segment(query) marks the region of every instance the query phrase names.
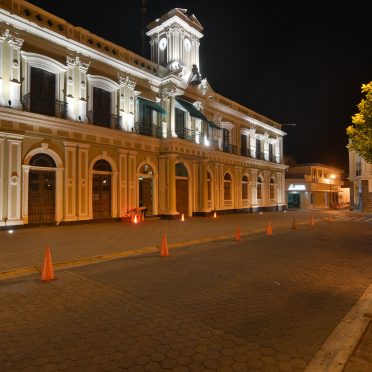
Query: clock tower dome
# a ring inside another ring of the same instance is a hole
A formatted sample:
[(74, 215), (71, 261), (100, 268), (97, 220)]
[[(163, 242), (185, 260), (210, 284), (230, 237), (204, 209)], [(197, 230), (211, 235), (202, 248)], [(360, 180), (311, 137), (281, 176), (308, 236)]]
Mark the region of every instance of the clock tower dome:
[(187, 9), (175, 8), (164, 15), (147, 26), (148, 31), (146, 34), (150, 37), (151, 53), (151, 60), (167, 68), (171, 72), (178, 73), (188, 83), (195, 75), (195, 71), (199, 72), (199, 48), (200, 44), (199, 40), (203, 37), (203, 27), (194, 15), (189, 16), (186, 14)]

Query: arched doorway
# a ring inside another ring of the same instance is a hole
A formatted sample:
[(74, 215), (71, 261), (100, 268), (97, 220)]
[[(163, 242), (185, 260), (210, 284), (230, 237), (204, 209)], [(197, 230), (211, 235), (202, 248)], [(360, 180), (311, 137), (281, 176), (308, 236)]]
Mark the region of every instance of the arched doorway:
[(111, 218), (111, 176), (112, 170), (110, 164), (105, 160), (100, 159), (96, 162), (93, 167), (92, 188), (92, 195), (93, 217), (94, 219), (105, 218)]
[(183, 163), (177, 163), (176, 166), (176, 210), (181, 214), (188, 216), (189, 202), (188, 179), (188, 173), (186, 168)]
[(139, 169), (138, 180), (138, 189), (139, 203), (139, 207), (146, 207), (146, 215), (153, 215), (153, 171), (150, 165), (145, 164)]
[(31, 166), (29, 174), (28, 201), (28, 223), (43, 223), (54, 222), (56, 213), (56, 178), (55, 171), (56, 165), (52, 157), (43, 153), (38, 153), (31, 158), (29, 164)]

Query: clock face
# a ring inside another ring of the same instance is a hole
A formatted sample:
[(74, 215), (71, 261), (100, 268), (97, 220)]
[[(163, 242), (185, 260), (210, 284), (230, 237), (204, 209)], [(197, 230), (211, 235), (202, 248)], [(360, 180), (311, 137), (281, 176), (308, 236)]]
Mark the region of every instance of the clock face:
[(186, 50), (189, 51), (191, 48), (191, 43), (189, 39), (185, 38), (184, 41), (184, 45)]
[(164, 50), (165, 49), (167, 45), (167, 41), (166, 38), (162, 37), (164, 38), (160, 39), (159, 44), (159, 48), (160, 50)]

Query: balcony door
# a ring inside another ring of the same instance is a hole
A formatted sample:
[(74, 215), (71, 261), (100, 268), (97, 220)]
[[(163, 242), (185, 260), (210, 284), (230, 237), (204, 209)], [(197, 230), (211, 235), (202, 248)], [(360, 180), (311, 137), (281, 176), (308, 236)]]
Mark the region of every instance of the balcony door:
[(111, 127), (110, 123), (111, 111), (111, 93), (101, 88), (93, 87), (93, 124), (100, 126), (109, 128)]
[(54, 74), (48, 71), (39, 68), (31, 67), (30, 99), (30, 112), (51, 116), (55, 116), (55, 106), (56, 78)]

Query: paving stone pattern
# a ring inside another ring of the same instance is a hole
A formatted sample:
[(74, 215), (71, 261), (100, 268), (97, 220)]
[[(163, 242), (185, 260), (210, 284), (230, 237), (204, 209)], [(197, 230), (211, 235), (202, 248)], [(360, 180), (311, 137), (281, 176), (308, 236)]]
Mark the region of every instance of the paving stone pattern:
[(165, 258), (150, 254), (56, 271), (56, 281), (41, 283), (35, 275), (0, 281), (0, 371), (248, 371), (302, 371), (332, 331), (372, 281), (372, 232), (365, 229), (365, 224), (353, 225), (352, 231), (340, 222), (277, 232), (269, 237), (263, 234), (245, 236), (240, 243), (232, 240), (211, 242), (203, 245), (172, 249), (170, 257)]

